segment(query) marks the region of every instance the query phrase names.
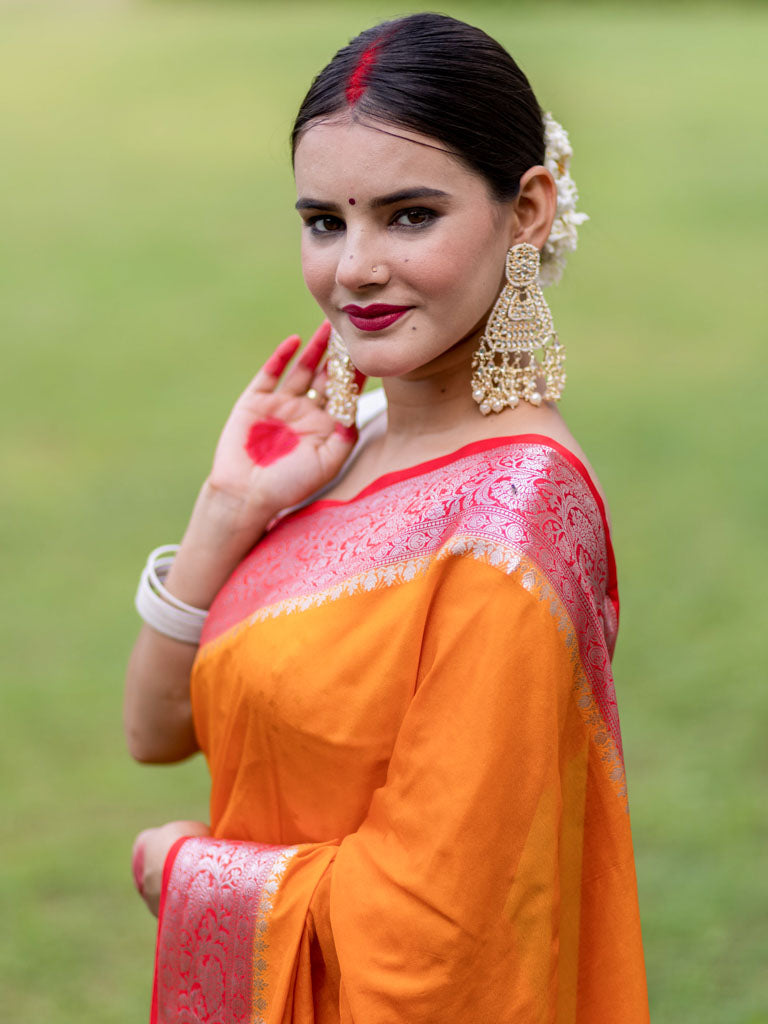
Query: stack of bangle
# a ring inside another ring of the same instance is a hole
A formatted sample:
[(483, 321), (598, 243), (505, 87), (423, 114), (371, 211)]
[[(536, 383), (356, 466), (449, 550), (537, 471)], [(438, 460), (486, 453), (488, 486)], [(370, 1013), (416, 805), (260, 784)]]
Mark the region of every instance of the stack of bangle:
[(185, 603), (165, 589), (164, 583), (179, 547), (178, 545), (166, 545), (155, 549), (150, 554), (141, 575), (135, 599), (135, 606), (140, 616), (150, 627), (163, 634), (179, 641), (195, 645), (199, 644), (203, 626), (208, 613)]

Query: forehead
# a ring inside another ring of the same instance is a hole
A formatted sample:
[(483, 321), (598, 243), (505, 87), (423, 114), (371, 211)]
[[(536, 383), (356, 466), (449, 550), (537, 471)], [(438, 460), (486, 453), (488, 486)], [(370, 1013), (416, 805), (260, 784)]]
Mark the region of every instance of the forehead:
[(448, 192), (486, 190), (484, 179), (470, 169), (457, 157), (432, 138), (394, 126), (378, 123), (363, 124), (345, 118), (319, 121), (305, 131), (296, 149), (294, 167), (298, 194), (337, 199), (341, 192), (359, 199), (393, 192), (409, 182), (432, 186)]

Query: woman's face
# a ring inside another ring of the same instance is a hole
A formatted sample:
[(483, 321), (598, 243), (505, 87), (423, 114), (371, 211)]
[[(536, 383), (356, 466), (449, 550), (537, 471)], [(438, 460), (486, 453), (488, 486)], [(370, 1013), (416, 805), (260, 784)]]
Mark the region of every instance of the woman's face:
[(345, 342), (354, 365), (370, 377), (415, 375), (459, 342), (479, 332), (503, 284), (505, 253), (513, 242), (517, 223), (514, 204), (500, 204), (491, 197), (486, 180), (466, 167), (431, 138), (387, 125), (365, 126), (343, 117), (317, 123), (306, 131), (296, 149), (295, 168), (299, 211), (302, 218), (302, 266), (307, 287)]

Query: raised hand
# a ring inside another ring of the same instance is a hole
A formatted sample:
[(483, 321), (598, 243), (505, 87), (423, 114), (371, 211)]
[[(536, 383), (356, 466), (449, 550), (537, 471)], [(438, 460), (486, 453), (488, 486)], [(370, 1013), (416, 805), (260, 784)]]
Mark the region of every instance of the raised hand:
[[(336, 476), (357, 439), (355, 429), (342, 427), (323, 409), (325, 370), (319, 370), (331, 330), (326, 323), (315, 334), (290, 370), (288, 366), (300, 347), (299, 337), (291, 336), (279, 346), (236, 403), (220, 437), (210, 475), (203, 484), (176, 557), (164, 584), (168, 593), (199, 609), (208, 609), (227, 578), (281, 510), (298, 503)], [(155, 762), (176, 761), (188, 756), (198, 748), (192, 720), (189, 679), (196, 648), (161, 634), (145, 624), (134, 647), (126, 677), (124, 719), (129, 748), (137, 760)]]
[(297, 335), (282, 342), (236, 402), (219, 439), (211, 471), (199, 495), (178, 554), (165, 584), (171, 593), (197, 608), (206, 608), (237, 564), (259, 539), (272, 519), (281, 511), (298, 503), (331, 480), (338, 472), (354, 446), (357, 435), (355, 427), (345, 428), (324, 410), (325, 368), (319, 370), (329, 339), (331, 325), (324, 323), (315, 333), (295, 363), (288, 369), (301, 344)]
[(254, 506), (272, 515), (299, 502), (331, 480), (338, 473), (356, 440), (356, 429), (342, 427), (322, 407), (325, 375), (317, 371), (326, 349), (331, 326), (326, 322), (316, 332), (292, 367), (285, 371), (301, 344), (297, 335), (285, 339), (257, 374), (237, 401), (220, 437), (209, 481), (214, 490), (241, 504), (244, 518)]

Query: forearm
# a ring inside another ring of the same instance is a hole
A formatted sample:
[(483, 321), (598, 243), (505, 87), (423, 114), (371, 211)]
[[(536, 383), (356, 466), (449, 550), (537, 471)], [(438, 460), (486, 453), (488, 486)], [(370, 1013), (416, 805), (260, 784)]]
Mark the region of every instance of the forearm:
[[(196, 645), (169, 638), (145, 624), (139, 634), (130, 659), (126, 676), (124, 711), (124, 729), (130, 753), (139, 761), (166, 762), (181, 760), (198, 750), (193, 727), (189, 685), (191, 668), (197, 652)], [(165, 584), (166, 590), (186, 603), (202, 609), (208, 608), (216, 594), (238, 563), (264, 532), (272, 513), (255, 505), (247, 506), (214, 489), (207, 481), (201, 491), (178, 553)]]
[(171, 639), (144, 625), (141, 629), (131, 655), (126, 676), (124, 707), (124, 730), (129, 751), (136, 760), (151, 763), (171, 762), (181, 760), (195, 752), (198, 748), (193, 729), (189, 688), (190, 672), (197, 648), (192, 645)]
[[(323, 386), (316, 370), (327, 345), (331, 325), (325, 323), (315, 334), (300, 359), (283, 375), (300, 342), (296, 335), (283, 342), (238, 399), (220, 437), (210, 476), (201, 490), (180, 548), (163, 584), (167, 594), (192, 607), (192, 626), (199, 625), (193, 609), (208, 609), (219, 590), (280, 510), (292, 507), (335, 477), (354, 446), (354, 432), (339, 431), (337, 422), (310, 397), (307, 390), (314, 379), (318, 389)], [(197, 750), (190, 701), (190, 674), (196, 651), (196, 645), (172, 639), (146, 626), (141, 631), (130, 660), (126, 679), (124, 727), (131, 754), (140, 761), (161, 762), (180, 760)], [(273, 453), (262, 461), (248, 449), (253, 426), (274, 428), (276, 422), (290, 439), (290, 448), (278, 457)], [(174, 616), (170, 609), (156, 621), (159, 627)], [(150, 603), (164, 600), (155, 586)]]

